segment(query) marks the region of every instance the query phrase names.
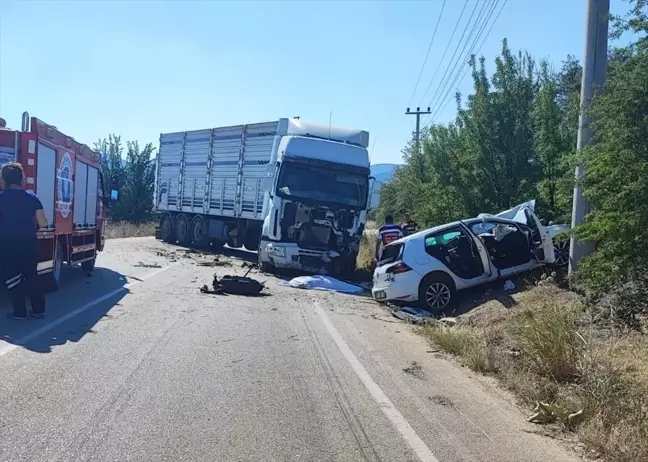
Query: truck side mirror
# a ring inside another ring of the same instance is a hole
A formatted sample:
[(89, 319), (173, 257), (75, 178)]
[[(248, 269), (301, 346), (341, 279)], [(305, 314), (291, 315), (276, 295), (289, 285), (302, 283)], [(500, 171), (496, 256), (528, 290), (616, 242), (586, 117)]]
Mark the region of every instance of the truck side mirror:
[(263, 181), (263, 189), (267, 192), (271, 192), (274, 184), (274, 180), (276, 168), (276, 163), (270, 163), (266, 165), (266, 175)]

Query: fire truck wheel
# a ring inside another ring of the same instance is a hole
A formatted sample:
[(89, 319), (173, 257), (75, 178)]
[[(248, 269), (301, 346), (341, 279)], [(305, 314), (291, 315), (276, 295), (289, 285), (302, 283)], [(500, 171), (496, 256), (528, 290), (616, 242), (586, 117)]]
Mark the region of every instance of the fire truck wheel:
[(43, 277), (47, 278), (46, 279), (44, 290), (47, 292), (52, 292), (58, 290), (58, 283), (60, 279), (63, 265), (63, 259), (64, 253), (63, 246), (61, 242), (57, 242), (57, 244), (53, 260), (53, 265), (52, 272)]
[(161, 233), (160, 238), (164, 241), (171, 244), (175, 243), (176, 239), (174, 225), (172, 216), (166, 213), (162, 218), (161, 224), (160, 229), (161, 227)]
[(209, 242), (209, 239), (207, 227), (205, 220), (201, 216), (197, 216), (193, 218), (191, 225), (191, 236), (192, 244), (196, 247), (201, 248), (206, 247)]
[(176, 217), (175, 224), (175, 232), (179, 245), (189, 245), (191, 242), (191, 235), (187, 218), (184, 214), (181, 214)]

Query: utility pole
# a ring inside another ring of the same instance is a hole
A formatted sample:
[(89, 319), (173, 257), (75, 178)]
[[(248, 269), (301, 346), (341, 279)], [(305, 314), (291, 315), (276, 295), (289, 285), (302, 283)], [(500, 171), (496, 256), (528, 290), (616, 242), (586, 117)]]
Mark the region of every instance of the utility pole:
[[(594, 92), (606, 82), (609, 12), (610, 0), (587, 0), (587, 15), (583, 70), (582, 75), (581, 102), (577, 143), (577, 150), (581, 150), (590, 144), (593, 132), (589, 126), (590, 120), (587, 114)], [(578, 165), (575, 172), (576, 180), (573, 197), (572, 220), (572, 229), (582, 223), (590, 208), (588, 201), (583, 197), (582, 181), (585, 175), (584, 165)], [(580, 242), (576, 237), (572, 235), (570, 245), (569, 275), (577, 270), (578, 264), (581, 258), (593, 252), (595, 246), (590, 242)]]
[(427, 108), (427, 111), (421, 111), (419, 106), (418, 108), (417, 106), (416, 111), (410, 111), (410, 107), (406, 109), (406, 115), (416, 115), (416, 124), (415, 139), (416, 151), (419, 152), (420, 134), (420, 116), (423, 115), (431, 114), (430, 107)]

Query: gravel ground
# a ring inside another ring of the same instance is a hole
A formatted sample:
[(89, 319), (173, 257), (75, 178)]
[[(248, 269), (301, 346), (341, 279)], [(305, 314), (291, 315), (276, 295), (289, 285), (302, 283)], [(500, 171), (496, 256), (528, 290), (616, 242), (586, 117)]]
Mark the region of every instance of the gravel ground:
[(255, 254), (228, 250), (228, 256), (194, 253), (147, 238), (110, 240), (91, 278), (78, 269), (67, 269), (61, 289), (48, 297), (48, 318), (25, 322), (2, 320), (0, 335), (0, 461), (111, 460), (247, 460), (256, 460), (513, 461), (575, 460), (573, 455), (556, 441), (537, 435), (503, 390), (434, 353), (417, 334), (367, 297), (309, 291), (280, 286), (278, 278), (253, 271), (249, 275), (266, 283), (266, 297), (200, 294), (199, 287), (210, 283), (214, 273), (243, 275)]

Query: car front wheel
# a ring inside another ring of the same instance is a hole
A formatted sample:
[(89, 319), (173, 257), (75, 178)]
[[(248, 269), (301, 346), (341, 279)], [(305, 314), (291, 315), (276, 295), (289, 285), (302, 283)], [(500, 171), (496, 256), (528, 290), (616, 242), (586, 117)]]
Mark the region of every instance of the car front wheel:
[(439, 273), (429, 275), (422, 281), (419, 292), (419, 302), (427, 309), (435, 311), (441, 311), (448, 307), (452, 301), (455, 290), (454, 285), (449, 277)]

